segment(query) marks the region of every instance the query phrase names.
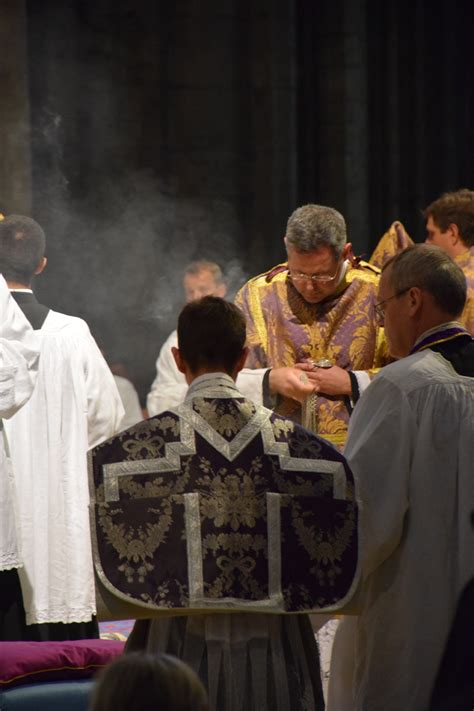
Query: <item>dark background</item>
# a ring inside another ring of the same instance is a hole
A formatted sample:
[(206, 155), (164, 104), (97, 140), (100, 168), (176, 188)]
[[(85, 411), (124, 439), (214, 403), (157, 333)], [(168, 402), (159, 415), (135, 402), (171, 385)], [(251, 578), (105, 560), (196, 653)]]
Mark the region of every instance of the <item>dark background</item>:
[(394, 219), (400, 219), (416, 240), (423, 239), (424, 227), (419, 210), (445, 190), (473, 186), (473, 2), (443, 0), (438, 2), (261, 0), (140, 0), (25, 0), (27, 90), (29, 99), (31, 159), (31, 212), (47, 232), (49, 267), (36, 286), (40, 299), (55, 309), (85, 317), (112, 358), (125, 360), (143, 399), (154, 374), (154, 361), (162, 342), (172, 327), (181, 302), (180, 284), (182, 267), (194, 257), (214, 258), (227, 271), (233, 291), (247, 278), (285, 258), (282, 243), (287, 217), (300, 203), (317, 202), (334, 206), (345, 215), (356, 253), (367, 254)]

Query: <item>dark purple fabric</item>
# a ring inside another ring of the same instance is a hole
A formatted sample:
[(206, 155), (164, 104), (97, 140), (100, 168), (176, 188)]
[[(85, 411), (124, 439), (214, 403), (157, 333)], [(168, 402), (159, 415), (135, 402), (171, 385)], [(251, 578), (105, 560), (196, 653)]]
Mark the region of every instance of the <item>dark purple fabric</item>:
[[(112, 592), (155, 609), (191, 607), (188, 586), (185, 492), (198, 492), (199, 498), (204, 595), (208, 599), (232, 598), (247, 602), (266, 600), (269, 595), (269, 548), (266, 494), (273, 492), (281, 496), (281, 565), (282, 611), (290, 612), (323, 609), (340, 603), (350, 593), (357, 567), (357, 507), (353, 495), (353, 478), (341, 454), (329, 444), (301, 427), (273, 413), (269, 421), (277, 445), (284, 447), (293, 464), (287, 470), (285, 457), (265, 453), (262, 435), (259, 430), (232, 462), (195, 430), (194, 435), (195, 453), (181, 456), (176, 471), (143, 471), (121, 477), (118, 483), (118, 499), (106, 501), (104, 467), (119, 462), (139, 462), (166, 457), (165, 447), (181, 441), (180, 420), (173, 412), (165, 412), (124, 432), (93, 450), (91, 461), (91, 482), (95, 490), (93, 520), (95, 562), (101, 576)], [(198, 406), (218, 428), (226, 442), (236, 435), (235, 423), (242, 427), (256, 409), (243, 399), (199, 400)], [(318, 459), (340, 463), (347, 494), (341, 499), (333, 497), (333, 476), (317, 466)], [(312, 472), (304, 467), (309, 460), (316, 466)]]

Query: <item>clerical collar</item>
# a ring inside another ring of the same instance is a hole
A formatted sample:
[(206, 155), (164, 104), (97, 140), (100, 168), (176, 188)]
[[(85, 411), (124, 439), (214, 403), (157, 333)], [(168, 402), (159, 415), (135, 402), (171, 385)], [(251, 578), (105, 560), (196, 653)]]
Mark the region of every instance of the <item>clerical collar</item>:
[(214, 373), (207, 373), (196, 378), (191, 384), (186, 394), (185, 401), (186, 402), (196, 397), (226, 398), (240, 396), (240, 393), (235, 384), (234, 380), (228, 375), (222, 372), (216, 372)]
[(32, 289), (26, 288), (12, 288), (8, 290), (12, 293), (26, 293), (33, 294), (33, 293)]
[(337, 286), (338, 286), (342, 283), (345, 278), (348, 269), (350, 265), (350, 260), (346, 259), (343, 263), (339, 280), (338, 281)]
[(351, 263), (348, 259), (344, 261), (341, 271), (340, 277), (338, 280), (335, 290), (328, 298), (328, 301), (332, 297), (337, 296), (345, 290), (348, 285), (346, 279), (346, 275), (348, 270), (351, 265)]
[(468, 339), (472, 340), (472, 336), (459, 322), (451, 321), (436, 326), (426, 331), (419, 336), (410, 352), (410, 355), (418, 352), (435, 345), (460, 338)]

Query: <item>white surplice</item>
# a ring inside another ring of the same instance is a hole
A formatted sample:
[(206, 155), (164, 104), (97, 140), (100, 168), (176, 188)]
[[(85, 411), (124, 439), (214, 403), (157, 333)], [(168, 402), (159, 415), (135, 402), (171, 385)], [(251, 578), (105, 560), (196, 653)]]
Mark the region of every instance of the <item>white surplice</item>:
[[(9, 418), (21, 408), (31, 395), (35, 383), (38, 364), (39, 342), (26, 318), (12, 298), (4, 279), (0, 275), (0, 418)], [(19, 567), (22, 563), (18, 542), (16, 525), (14, 483), (12, 478), (11, 463), (3, 429), (5, 422), (0, 421), (0, 571)]]
[(123, 415), (123, 407), (112, 375), (85, 322), (50, 310), (41, 329), (35, 332), (41, 339), (41, 356), (37, 385), (31, 400), (6, 425), (16, 481), (22, 550), (24, 566), (20, 573), (27, 624), (54, 622), (88, 622), (96, 610), (88, 508), (87, 450), (118, 432)]
[[(147, 409), (150, 417), (180, 405), (184, 400), (189, 389), (184, 376), (178, 369), (172, 354), (172, 347), (178, 347), (177, 331), (175, 330), (169, 336), (161, 348), (156, 364), (156, 376), (147, 397)], [(247, 398), (259, 405), (263, 404), (262, 388), (264, 375), (268, 368), (255, 369), (245, 368), (238, 374), (236, 383), (241, 393)]]
[(131, 381), (124, 377), (114, 374), (114, 380), (120, 396), (125, 413), (121, 425), (121, 429), (127, 429), (144, 419), (143, 416), (137, 391)]
[(172, 408), (182, 403), (186, 395), (188, 387), (184, 375), (178, 370), (172, 354), (172, 347), (178, 347), (177, 332), (175, 329), (168, 337), (161, 348), (159, 355), (156, 361), (156, 376), (151, 386), (150, 391), (147, 396), (147, 409), (150, 417)]
[(345, 453), (354, 474), (361, 513), (361, 549), (363, 577), (360, 616), (344, 619), (336, 635), (332, 658), (328, 711), (421, 711), (428, 707), (431, 691), (461, 591), (474, 573), (474, 535), (470, 519), (474, 500), (474, 379), (458, 375), (440, 354), (425, 350), (384, 368), (361, 398), (353, 413)]

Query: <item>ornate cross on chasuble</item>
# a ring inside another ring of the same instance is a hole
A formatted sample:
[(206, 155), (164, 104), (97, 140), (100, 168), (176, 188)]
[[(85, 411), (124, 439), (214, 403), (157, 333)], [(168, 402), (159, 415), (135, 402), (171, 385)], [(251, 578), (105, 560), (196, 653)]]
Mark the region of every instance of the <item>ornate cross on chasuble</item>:
[(98, 589), (111, 615), (142, 617), (226, 611), (254, 611), (274, 613), (338, 610), (350, 597), (356, 584), (357, 560), (357, 508), (354, 500), (352, 476), (341, 455), (333, 447), (296, 424), (243, 398), (228, 375), (201, 376), (192, 384), (184, 405), (134, 426), (92, 450), (90, 457), (91, 514), (94, 558)]

